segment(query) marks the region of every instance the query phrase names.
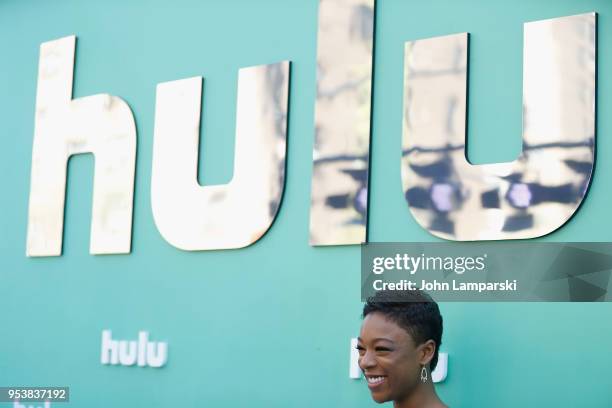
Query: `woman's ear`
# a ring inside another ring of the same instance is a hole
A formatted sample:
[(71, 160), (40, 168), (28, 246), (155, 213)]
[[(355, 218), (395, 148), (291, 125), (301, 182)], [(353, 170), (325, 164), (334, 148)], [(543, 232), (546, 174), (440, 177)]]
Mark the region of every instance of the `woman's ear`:
[(428, 365), (432, 359), (435, 353), (437, 346), (434, 341), (430, 339), (424, 343), (419, 346), (419, 363), (424, 366)]

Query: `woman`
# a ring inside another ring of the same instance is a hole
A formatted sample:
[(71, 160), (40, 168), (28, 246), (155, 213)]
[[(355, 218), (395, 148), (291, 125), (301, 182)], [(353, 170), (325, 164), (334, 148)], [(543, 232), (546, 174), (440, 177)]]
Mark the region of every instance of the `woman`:
[(438, 306), (428, 295), (418, 291), (409, 291), (398, 299), (398, 295), (380, 292), (366, 303), (363, 310), (363, 321), (358, 341), (359, 365), (367, 380), (373, 399), (379, 403), (394, 401), (394, 408), (443, 408), (447, 407), (437, 396), (431, 377), (431, 372), (436, 367), (442, 334), (442, 319)]

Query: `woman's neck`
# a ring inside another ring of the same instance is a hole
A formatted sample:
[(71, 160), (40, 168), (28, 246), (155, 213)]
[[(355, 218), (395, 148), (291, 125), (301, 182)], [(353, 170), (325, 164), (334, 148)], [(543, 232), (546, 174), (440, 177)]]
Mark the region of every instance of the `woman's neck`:
[(402, 400), (394, 401), (394, 408), (448, 408), (439, 398), (436, 393), (432, 382), (428, 382), (425, 384), (421, 384), (415, 388), (414, 392)]

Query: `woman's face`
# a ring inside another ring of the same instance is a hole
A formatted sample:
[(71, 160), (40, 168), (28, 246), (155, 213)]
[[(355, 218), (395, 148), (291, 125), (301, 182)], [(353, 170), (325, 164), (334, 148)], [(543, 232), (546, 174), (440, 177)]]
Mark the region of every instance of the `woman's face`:
[(384, 315), (375, 312), (367, 315), (363, 321), (358, 343), (359, 359), (359, 365), (367, 380), (373, 399), (379, 403), (390, 401), (400, 401), (412, 393), (418, 384), (421, 367), (420, 362), (422, 357), (420, 347), (417, 347), (409, 333), (392, 321), (387, 319)]

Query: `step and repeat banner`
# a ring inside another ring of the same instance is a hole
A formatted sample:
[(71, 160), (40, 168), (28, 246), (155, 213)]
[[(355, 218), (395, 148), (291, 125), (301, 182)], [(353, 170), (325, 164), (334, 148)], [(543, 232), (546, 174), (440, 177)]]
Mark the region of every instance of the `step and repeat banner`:
[(397, 407), (612, 407), (612, 380), (610, 376), (612, 240), (609, 176), (612, 172), (612, 101), (612, 3), (606, 0), (518, 1), (282, 0), (75, 1), (3, 0), (0, 4), (0, 185), (0, 407), (372, 407), (390, 401)]

